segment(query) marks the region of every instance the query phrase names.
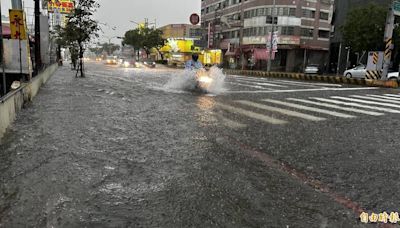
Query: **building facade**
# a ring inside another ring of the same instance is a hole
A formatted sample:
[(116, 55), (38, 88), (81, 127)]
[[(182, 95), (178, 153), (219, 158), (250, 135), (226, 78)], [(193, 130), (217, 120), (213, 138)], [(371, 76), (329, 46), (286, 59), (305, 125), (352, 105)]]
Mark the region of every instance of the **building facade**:
[(231, 68), (248, 68), (265, 69), (269, 55), (266, 48), (272, 30), (278, 31), (278, 51), (272, 55), (276, 57), (272, 62), (272, 70), (287, 71), (300, 71), (308, 64), (317, 64), (325, 68), (329, 61), (329, 42), (333, 9), (333, 0), (275, 0), (275, 5), (273, 0), (202, 0), (202, 7), (201, 12), (203, 29), (209, 31), (205, 37), (208, 48), (219, 48), (224, 50), (225, 59)]
[(170, 24), (157, 28), (160, 29), (163, 33), (163, 37), (164, 39), (173, 38), (194, 38), (201, 39), (202, 35), (202, 31), (200, 26), (196, 26), (188, 24)]

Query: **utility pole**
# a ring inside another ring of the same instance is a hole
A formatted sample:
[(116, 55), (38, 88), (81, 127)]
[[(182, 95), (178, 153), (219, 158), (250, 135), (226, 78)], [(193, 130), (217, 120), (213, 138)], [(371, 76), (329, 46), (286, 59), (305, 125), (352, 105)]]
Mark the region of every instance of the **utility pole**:
[(349, 63), (348, 65), (349, 61), (350, 53), (351, 46), (350, 48), (349, 46), (345, 48), (347, 51), (346, 65), (346, 69), (345, 69), (346, 71), (349, 67)]
[(36, 73), (38, 73), (42, 66), (41, 56), (40, 43), (41, 39), (40, 38), (40, 0), (35, 0), (34, 12), (35, 18), (35, 57)]
[(394, 2), (393, 0), (392, 4), (389, 9), (386, 22), (385, 33), (384, 39), (385, 45), (384, 60), (382, 76), (382, 80), (387, 80), (388, 71), (391, 63), (392, 52), (393, 48), (393, 42), (392, 38), (393, 34), (395, 17), (393, 8), (394, 6)]
[(272, 67), (272, 61), (273, 45), (273, 41), (275, 26), (275, 18), (276, 4), (276, 0), (273, 0), (273, 6), (271, 14), (272, 16), (272, 26), (270, 38), (269, 47), (269, 56), (267, 68), (267, 72), (270, 72)]
[(336, 76), (340, 75), (339, 74), (340, 68), (341, 59), (342, 49), (342, 43), (340, 43), (339, 48), (338, 60), (336, 72)]
[(3, 38), (2, 29), (1, 6), (1, 0), (0, 2), (0, 59), (1, 57), (0, 61), (2, 66), (2, 78), (3, 90), (3, 94), (1, 95), (5, 95), (7, 92), (6, 80), (5, 69), (4, 53)]
[(307, 62), (307, 48), (305, 40), (304, 43), (304, 49), (303, 64), (303, 71), (304, 73), (306, 68)]
[(244, 8), (243, 6), (245, 1), (241, 1), (240, 8), (240, 22), (239, 43), (240, 57), (239, 62), (240, 60), (241, 69), (244, 70), (244, 55), (242, 47), (243, 43), (244, 31)]

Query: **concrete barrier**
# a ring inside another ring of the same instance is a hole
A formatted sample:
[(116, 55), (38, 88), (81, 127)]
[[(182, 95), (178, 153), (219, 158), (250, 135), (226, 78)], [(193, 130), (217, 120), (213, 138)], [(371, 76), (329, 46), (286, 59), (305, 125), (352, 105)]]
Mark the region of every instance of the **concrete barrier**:
[(0, 142), (1, 144), (1, 139), (4, 135), (8, 127), (12, 124), (16, 117), (18, 112), (22, 109), (24, 103), (29, 102), (36, 96), (41, 86), (48, 81), (48, 80), (54, 73), (57, 70), (58, 66), (57, 64), (53, 64), (34, 78), (28, 83), (24, 83), (18, 90), (12, 91), (5, 96), (0, 99)]
[(284, 78), (298, 80), (318, 81), (323, 82), (332, 83), (351, 84), (356, 85), (380, 87), (393, 88), (399, 88), (399, 82), (395, 81), (369, 80), (371, 79), (359, 79), (331, 76), (309, 75), (300, 73), (272, 72), (259, 71), (239, 70), (234, 70), (228, 69), (230, 70), (224, 70), (225, 73), (229, 74), (249, 76), (265, 77)]

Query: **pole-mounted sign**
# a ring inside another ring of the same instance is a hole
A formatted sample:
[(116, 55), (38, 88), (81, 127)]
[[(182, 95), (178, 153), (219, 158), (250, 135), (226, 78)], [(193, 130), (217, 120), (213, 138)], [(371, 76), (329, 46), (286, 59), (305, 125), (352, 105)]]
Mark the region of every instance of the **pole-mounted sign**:
[(192, 25), (197, 25), (200, 21), (200, 16), (198, 14), (194, 13), (190, 16), (190, 21)]

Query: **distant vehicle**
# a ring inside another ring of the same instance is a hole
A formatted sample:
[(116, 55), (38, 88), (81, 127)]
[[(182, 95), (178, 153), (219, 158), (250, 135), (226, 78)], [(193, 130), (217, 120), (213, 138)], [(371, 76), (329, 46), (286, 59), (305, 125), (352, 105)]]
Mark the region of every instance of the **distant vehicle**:
[(150, 59), (146, 59), (148, 60), (142, 60), (142, 64), (147, 67), (151, 68), (155, 68), (156, 67), (156, 63), (152, 60)]
[(96, 57), (96, 61), (101, 61), (103, 59), (100, 57)]
[(118, 61), (117, 62), (117, 57), (115, 56), (107, 56), (106, 59), (106, 64), (111, 65), (117, 65)]
[(136, 61), (133, 59), (125, 58), (127, 59), (122, 59), (122, 63), (121, 61), (120, 65), (125, 68), (130, 68), (137, 67)]
[(322, 74), (322, 72), (319, 66), (320, 65), (314, 64), (309, 64), (311, 65), (307, 65), (304, 71), (305, 74), (309, 75), (313, 75)]
[(366, 67), (363, 65), (359, 65), (354, 68), (347, 70), (344, 72), (344, 76), (348, 78), (365, 78), (366, 74)]

